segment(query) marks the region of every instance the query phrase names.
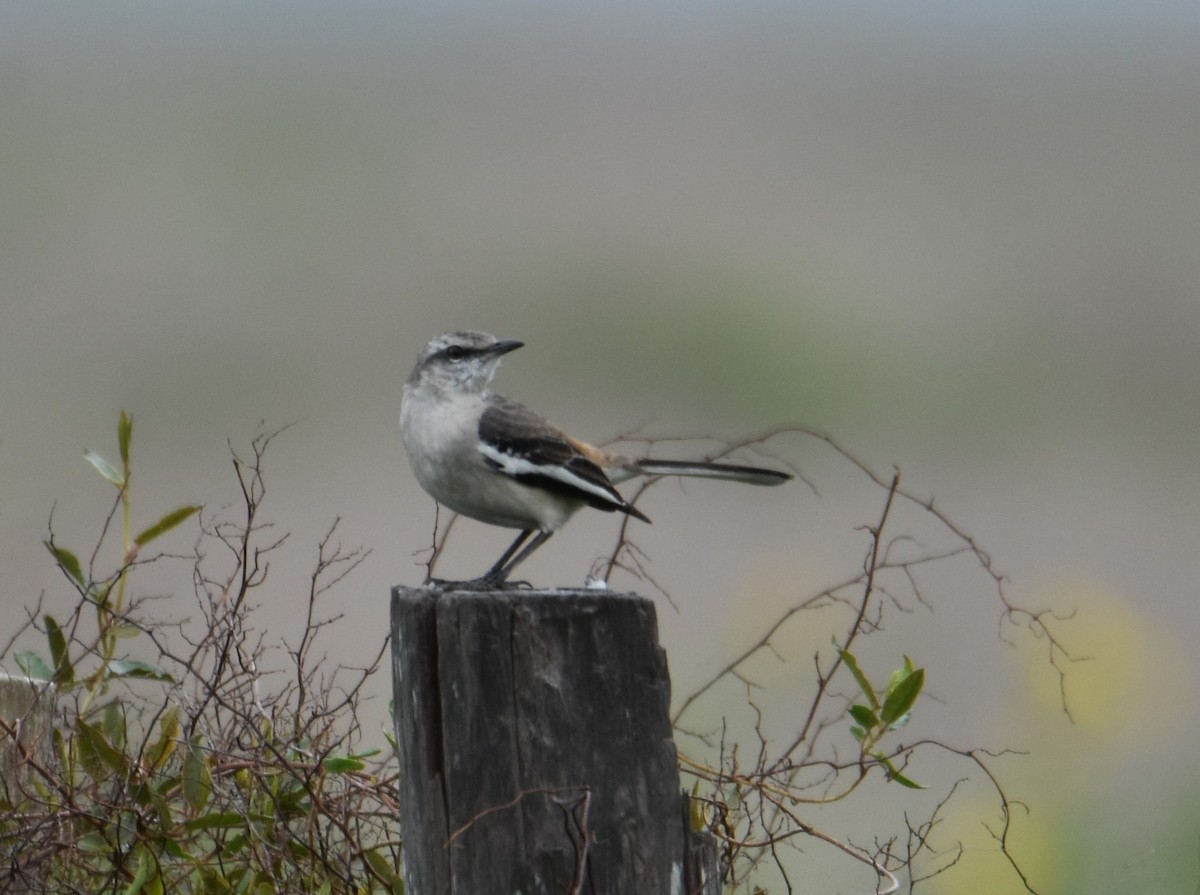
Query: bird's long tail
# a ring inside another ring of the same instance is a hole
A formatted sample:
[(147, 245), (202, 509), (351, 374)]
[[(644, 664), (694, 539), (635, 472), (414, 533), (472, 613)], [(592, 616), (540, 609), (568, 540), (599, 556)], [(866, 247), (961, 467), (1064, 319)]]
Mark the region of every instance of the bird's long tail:
[(697, 461), (682, 461), (651, 459), (636, 460), (636, 471), (644, 475), (676, 475), (736, 481), (756, 485), (778, 485), (795, 478), (790, 474), (770, 469), (745, 465)]

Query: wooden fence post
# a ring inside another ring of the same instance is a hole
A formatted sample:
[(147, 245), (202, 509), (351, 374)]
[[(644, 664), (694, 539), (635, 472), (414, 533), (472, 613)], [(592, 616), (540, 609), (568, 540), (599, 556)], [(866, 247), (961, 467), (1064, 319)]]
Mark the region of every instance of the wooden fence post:
[[(51, 739), (56, 705), (57, 691), (53, 684), (0, 672), (0, 796), (10, 810), (19, 810), (31, 793), (37, 794), (30, 784), (36, 777), (29, 763), (31, 759), (45, 765), (51, 753)], [(14, 858), (9, 873), (3, 874), (0, 884), (8, 895), (26, 895), (36, 890), (27, 887), (24, 881), (25, 868), (19, 867), (20, 862)]]
[(24, 797), (26, 785), (31, 775), (25, 756), (30, 754), (34, 759), (44, 762), (50, 753), (50, 743), (56, 695), (54, 684), (0, 672), (0, 771), (0, 796), (13, 805), (19, 805)]
[(719, 895), (715, 839), (688, 829), (669, 717), (669, 679), (652, 602), (639, 596), (595, 591), (462, 591), (396, 587), (392, 594), (393, 674), (396, 730), (400, 754), (400, 808), (407, 892), (414, 895)]

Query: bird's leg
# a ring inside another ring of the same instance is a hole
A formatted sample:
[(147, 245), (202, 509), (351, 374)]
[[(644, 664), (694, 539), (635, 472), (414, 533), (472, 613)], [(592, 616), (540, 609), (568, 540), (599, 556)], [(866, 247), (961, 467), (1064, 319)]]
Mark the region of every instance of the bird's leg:
[(553, 531), (538, 531), (534, 539), (530, 542), (513, 558), (509, 558), (532, 532), (523, 532), (497, 564), (480, 579), (494, 586), (503, 585), (515, 567), (523, 561), (552, 536)]
[[(523, 530), (490, 569), (480, 577), (466, 581), (448, 581), (440, 579), (430, 579), (427, 583), (439, 588), (460, 587), (467, 589), (481, 590), (494, 589), (505, 587), (509, 575), (515, 567), (549, 539), (553, 532), (530, 530)], [(536, 536), (529, 544), (524, 543), (536, 532)]]
[(529, 535), (534, 534), (534, 529), (517, 534), (517, 538), (492, 567), (470, 583), (481, 590), (493, 588), (504, 588), (510, 574), (525, 559), (548, 540), (554, 531), (536, 531), (536, 537), (526, 545)]
[(507, 577), (506, 563), (513, 557), (529, 537), (534, 534), (534, 530), (522, 530), (492, 567), (475, 581), (481, 584), (499, 585), (505, 581)]
[(507, 576), (503, 574), (505, 564), (516, 552), (525, 541), (533, 534), (533, 530), (523, 530), (490, 569), (483, 575), (473, 579), (460, 581), (432, 578), (427, 579), (427, 584), (442, 588), (453, 586), (471, 587), (477, 589), (483, 589), (497, 585), (503, 582)]

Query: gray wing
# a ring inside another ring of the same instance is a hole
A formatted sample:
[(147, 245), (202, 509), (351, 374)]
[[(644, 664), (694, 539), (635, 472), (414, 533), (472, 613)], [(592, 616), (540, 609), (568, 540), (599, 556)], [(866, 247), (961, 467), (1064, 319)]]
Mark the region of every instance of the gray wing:
[(582, 500), (589, 506), (609, 512), (620, 511), (649, 522), (648, 518), (624, 500), (599, 465), (587, 457), (574, 441), (540, 416), (517, 402), (497, 396), (491, 396), (479, 424), (480, 449), (486, 462), (496, 470), (528, 485)]

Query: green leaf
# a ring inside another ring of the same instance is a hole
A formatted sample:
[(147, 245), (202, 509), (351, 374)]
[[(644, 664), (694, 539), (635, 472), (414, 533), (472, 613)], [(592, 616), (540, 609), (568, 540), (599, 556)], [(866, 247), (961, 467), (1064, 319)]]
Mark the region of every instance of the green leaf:
[(159, 722), (159, 736), (146, 750), (147, 757), (152, 768), (157, 771), (161, 770), (175, 750), (181, 736), (182, 730), (179, 714), (179, 709), (177, 705), (172, 705), (162, 715)]
[(123, 895), (138, 895), (149, 880), (156, 867), (156, 863), (146, 848), (138, 849), (137, 861), (138, 871), (133, 880), (123, 891)]
[(881, 712), (881, 718), (883, 722), (890, 725), (898, 720), (912, 709), (923, 687), (924, 681), (924, 669), (918, 668), (898, 682), (887, 694)]
[(164, 830), (170, 830), (175, 826), (174, 811), (172, 805), (164, 796), (163, 789), (174, 783), (173, 780), (162, 780), (157, 788), (144, 784), (133, 791), (134, 798), (140, 805), (153, 807), (158, 815), (160, 828)]
[(322, 763), (323, 768), (330, 773), (342, 773), (361, 770), (365, 768), (366, 763), (356, 758), (344, 757), (331, 757), (325, 759)]
[(893, 781), (905, 787), (912, 789), (925, 789), (925, 786), (914, 781), (899, 772), (890, 759), (881, 754), (876, 754), (872, 756), (881, 763), (886, 769), (889, 780)]
[[(139, 815), (135, 808), (129, 807), (121, 807), (116, 812), (115, 819), (110, 812), (109, 817), (112, 822), (111, 830), (117, 843), (123, 844), (125, 849), (136, 840), (139, 822)], [(128, 804), (121, 801), (121, 805)]]
[(91, 596), (97, 608), (97, 617), (102, 625), (106, 624), (109, 616), (105, 613), (109, 606), (110, 598), (112, 591), (112, 585), (110, 583), (94, 587)]
[(50, 540), (43, 542), (61, 569), (81, 587), (86, 588), (86, 581), (79, 560), (71, 551), (54, 545)]
[(136, 544), (140, 547), (176, 527), (191, 516), (200, 511), (200, 506), (189, 505), (177, 509), (165, 515), (153, 525), (144, 530), (134, 539)]
[(305, 843), (295, 838), (291, 838), (287, 840), (286, 847), (290, 849), (291, 853), (296, 857), (300, 859), (306, 859), (311, 858), (313, 852)]
[(893, 731), (901, 729), (908, 724), (912, 717), (912, 711), (903, 714), (893, 722), (886, 726), (889, 731)]
[(896, 773), (892, 778), (896, 783), (908, 788), (922, 790), (928, 787), (924, 785), (912, 780), (901, 774)]
[(843, 661), (851, 672), (859, 686), (861, 691), (868, 699), (872, 709), (879, 710), (878, 698), (872, 686), (861, 669), (855, 656), (847, 650), (839, 648), (839, 653)]
[(81, 719), (77, 719), (76, 729), (79, 736), (80, 757), (85, 767), (93, 777), (101, 777), (105, 768), (124, 773), (128, 767), (128, 761), (125, 755), (110, 743), (100, 730)]
[(848, 710), (851, 716), (863, 729), (870, 729), (878, 726), (879, 720), (875, 712), (866, 706), (859, 704), (855, 704)]
[(225, 842), (221, 850), (221, 858), (229, 858), (235, 856), (246, 849), (249, 843), (249, 837), (244, 833), (239, 833)]
[(893, 672), (889, 679), (885, 692), (891, 692), (897, 685), (902, 680), (912, 674), (915, 669), (910, 658), (907, 656), (904, 657), (904, 665), (899, 669)]
[(54, 672), (37, 653), (29, 651), (15, 653), (14, 658), (19, 668), (30, 678), (43, 681), (51, 681), (54, 677)]
[(100, 729), (108, 741), (113, 744), (115, 748), (124, 751), (127, 743), (127, 727), (124, 706), (121, 702), (115, 700), (105, 705), (101, 718), (101, 724)]
[(195, 738), (188, 744), (183, 763), (183, 793), (185, 801), (191, 810), (198, 813), (204, 810), (212, 792), (213, 784), (208, 757), (201, 747), (199, 738)]
[(128, 469), (130, 458), (130, 447), (133, 423), (132, 418), (126, 411), (122, 410), (120, 414), (118, 428), (118, 435), (120, 454), (124, 467)]
[(125, 484), (125, 477), (123, 473), (97, 453), (90, 450), (85, 450), (85, 457), (92, 466), (106, 479), (119, 488), (123, 488)]
[(112, 846), (105, 837), (98, 833), (89, 833), (84, 835), (74, 843), (74, 847), (85, 854), (89, 854), (104, 855), (112, 853)]
[(172, 838), (167, 838), (160, 841), (163, 850), (170, 856), (182, 860), (189, 860), (191, 856), (188, 851), (184, 849), (176, 839)]
[(175, 678), (172, 674), (146, 662), (138, 660), (112, 660), (108, 663), (106, 679), (134, 678), (155, 680), (167, 682), (175, 682)]
[(386, 858), (376, 849), (371, 849), (364, 852), (363, 856), (374, 872), (388, 885), (392, 892), (398, 895), (404, 891), (402, 878), (397, 874), (390, 861)]
[(907, 788), (920, 790), (926, 788), (926, 786), (916, 782), (898, 772), (893, 771), (889, 773), (889, 778), (893, 781)]
[(43, 619), (46, 626), (51, 656), (54, 664), (54, 678), (61, 683), (68, 684), (74, 681), (74, 669), (68, 653), (67, 641), (64, 633), (55, 619), (48, 614), (44, 614)]

